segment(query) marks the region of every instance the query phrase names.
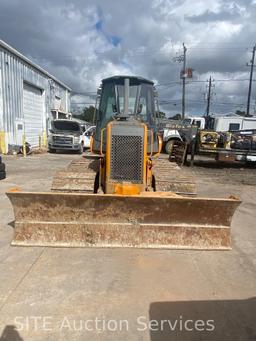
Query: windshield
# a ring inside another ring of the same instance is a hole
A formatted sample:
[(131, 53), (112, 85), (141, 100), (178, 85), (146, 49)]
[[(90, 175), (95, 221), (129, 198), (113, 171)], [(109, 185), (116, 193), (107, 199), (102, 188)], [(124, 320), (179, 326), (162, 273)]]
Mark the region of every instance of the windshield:
[(95, 127), (93, 127), (95, 126), (91, 127), (85, 131), (84, 135), (87, 136), (92, 136), (95, 131)]
[(152, 86), (148, 84), (142, 84), (140, 90), (137, 109), (137, 115), (139, 119), (152, 125), (155, 123), (155, 104)]
[[(139, 93), (140, 86), (129, 86), (129, 94), (128, 109), (128, 113), (129, 115), (133, 115), (135, 114), (136, 106), (136, 100)], [(125, 110), (124, 105), (124, 86), (122, 85), (118, 85), (117, 88), (117, 99), (119, 106), (120, 113), (124, 113)]]
[(112, 83), (105, 83), (102, 92), (101, 103), (100, 101), (98, 120), (103, 128), (107, 123), (116, 118), (118, 114), (127, 114), (136, 118), (150, 125), (153, 125), (155, 121), (155, 107), (153, 89), (152, 84), (142, 83), (139, 85), (130, 85), (129, 88), (128, 109), (128, 113), (125, 113), (124, 102), (124, 94), (125, 90), (123, 84), (116, 85)]
[(53, 121), (52, 124), (53, 129), (56, 130), (63, 131), (76, 132), (80, 132), (80, 126), (77, 122), (71, 121)]
[(190, 125), (192, 120), (189, 118), (187, 118), (183, 120), (183, 123), (186, 125)]

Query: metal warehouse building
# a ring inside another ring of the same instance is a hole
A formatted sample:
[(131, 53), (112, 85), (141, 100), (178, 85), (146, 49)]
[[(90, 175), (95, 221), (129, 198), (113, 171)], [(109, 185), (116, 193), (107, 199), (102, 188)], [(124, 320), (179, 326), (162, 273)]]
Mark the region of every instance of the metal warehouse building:
[(50, 74), (4, 42), (0, 39), (0, 152), (7, 153), (8, 151), (17, 149), (17, 146), (21, 146), (24, 138), (33, 147), (39, 146), (39, 140), (44, 138), (47, 134), (50, 127), (50, 122), (54, 114), (54, 110), (63, 112), (68, 113), (70, 109), (70, 95), (71, 89)]

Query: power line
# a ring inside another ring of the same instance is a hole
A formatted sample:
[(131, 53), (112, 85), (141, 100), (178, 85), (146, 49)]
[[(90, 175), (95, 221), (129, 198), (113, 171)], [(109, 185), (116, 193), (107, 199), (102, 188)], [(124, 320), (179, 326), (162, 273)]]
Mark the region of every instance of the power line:
[(92, 102), (72, 102), (71, 105), (95, 105), (95, 102), (91, 103)]
[(71, 91), (72, 95), (96, 95), (98, 94), (94, 91), (77, 91), (73, 90)]
[[(214, 106), (215, 104), (220, 105), (238, 106), (242, 106), (245, 104), (241, 103), (224, 102), (213, 102)], [(159, 103), (164, 104), (168, 104), (177, 103), (181, 100), (179, 99), (172, 99), (168, 100), (160, 100)], [(187, 102), (196, 103), (205, 103), (205, 101), (201, 100), (187, 99)]]
[(240, 53), (243, 52), (247, 52), (249, 49), (249, 47), (245, 48), (244, 50), (240, 48), (223, 47), (202, 47), (199, 46), (195, 47), (189, 47), (188, 50), (229, 50), (227, 51), (232, 50), (234, 53), (235, 51)]
[(171, 81), (171, 82), (159, 84), (155, 84), (155, 86), (164, 86), (174, 84), (180, 84), (180, 81)]
[[(215, 82), (238, 82), (249, 81), (249, 79), (214, 79)], [(180, 81), (172, 81), (172, 82), (160, 84), (156, 84), (155, 86), (162, 86), (171, 85), (175, 83), (178, 84), (180, 84)], [(186, 84), (197, 83), (207, 83), (207, 80), (191, 80)], [(252, 82), (255, 82), (256, 80), (254, 80), (256, 79), (252, 80)]]

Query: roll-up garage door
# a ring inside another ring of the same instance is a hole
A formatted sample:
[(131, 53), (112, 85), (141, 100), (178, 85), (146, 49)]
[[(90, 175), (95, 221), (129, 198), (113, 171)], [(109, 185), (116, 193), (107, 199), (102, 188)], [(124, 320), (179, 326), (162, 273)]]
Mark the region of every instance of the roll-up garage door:
[(41, 136), (43, 131), (43, 98), (42, 91), (38, 88), (28, 84), (24, 83), (23, 92), (23, 100), (24, 122), (25, 130), (26, 142), (30, 143), (33, 148), (39, 145), (39, 136)]

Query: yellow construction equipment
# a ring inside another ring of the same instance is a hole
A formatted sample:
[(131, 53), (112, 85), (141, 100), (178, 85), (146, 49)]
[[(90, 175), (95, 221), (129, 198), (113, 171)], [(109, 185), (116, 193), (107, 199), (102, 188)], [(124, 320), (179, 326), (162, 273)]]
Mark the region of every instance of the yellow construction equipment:
[(82, 247), (90, 246), (103, 247), (140, 247), (163, 248), (216, 249), (231, 249), (230, 229), (232, 217), (240, 202), (237, 198), (225, 199), (196, 198), (194, 184), (183, 177), (167, 159), (162, 158), (157, 162), (161, 150), (162, 142), (157, 130), (156, 103), (156, 93), (152, 82), (139, 77), (123, 76), (116, 76), (103, 80), (99, 94), (100, 102), (96, 114), (96, 130), (93, 140), (91, 157), (71, 163), (67, 170), (59, 172), (54, 179), (51, 192), (27, 193), (20, 191), (11, 191), (7, 194), (13, 205), (15, 217), (15, 230), (12, 244), (17, 245)]

